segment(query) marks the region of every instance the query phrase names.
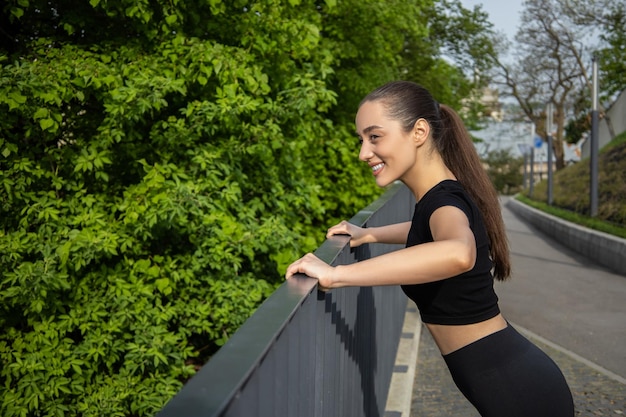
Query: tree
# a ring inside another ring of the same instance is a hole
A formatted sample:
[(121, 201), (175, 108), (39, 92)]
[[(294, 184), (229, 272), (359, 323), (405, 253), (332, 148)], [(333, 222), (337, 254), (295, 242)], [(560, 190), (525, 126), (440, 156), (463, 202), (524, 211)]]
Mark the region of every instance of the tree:
[[(536, 124), (538, 133), (545, 137), (545, 108), (547, 103), (552, 103), (555, 108), (554, 120), (556, 128), (554, 139), (554, 151), (558, 170), (564, 167), (563, 148), (565, 125), (569, 116), (574, 112), (578, 118), (578, 126), (584, 126), (586, 115), (582, 115), (575, 110), (587, 107), (584, 98), (590, 95), (591, 83), (590, 71), (591, 59), (596, 47), (589, 40), (594, 39), (598, 26), (589, 26), (591, 9), (578, 7), (582, 2), (567, 0), (527, 0), (524, 4), (521, 26), (517, 35), (513, 62), (506, 63), (502, 57), (496, 57), (495, 62), (499, 70), (495, 75), (495, 83), (504, 88), (504, 93), (515, 98), (526, 115)], [(606, 40), (610, 39), (617, 40), (621, 35), (612, 32), (616, 27), (606, 23), (604, 27), (612, 31), (601, 33), (600, 38)], [(623, 6), (613, 6), (612, 12), (605, 15), (618, 20)], [(581, 128), (572, 126), (567, 129), (573, 133)], [(603, 0), (589, 3), (598, 8)], [(500, 51), (507, 49), (505, 44)], [(607, 121), (611, 130), (610, 120)]]
[(586, 52), (577, 34), (573, 33), (569, 21), (565, 20), (560, 12), (558, 0), (527, 0), (524, 4), (525, 9), (522, 14), (522, 22), (516, 38), (515, 65), (506, 64), (499, 59), (495, 59), (500, 70), (496, 76), (499, 84), (505, 87), (505, 91), (516, 99), (526, 116), (535, 123), (538, 132), (545, 137), (553, 132), (546, 132), (545, 120), (546, 116), (545, 111), (547, 103), (552, 103), (555, 109), (554, 118), (555, 132), (553, 144), (557, 170), (565, 166), (563, 144), (565, 117), (569, 103), (583, 77), (578, 58)]
[(523, 158), (514, 158), (509, 150), (496, 150), (489, 152), (483, 162), (487, 165), (487, 173), (497, 191), (502, 194), (507, 195), (516, 193), (521, 187), (523, 183), (523, 177), (522, 170), (524, 162)]
[[(599, 62), (600, 77), (602, 81), (601, 87), (601, 102), (610, 101), (618, 93), (626, 88), (626, 5), (623, 1), (601, 0), (588, 1), (576, 0), (564, 1), (564, 11), (577, 26), (592, 27), (598, 36), (600, 43), (596, 47), (595, 53)], [(587, 80), (590, 89), (589, 81)]]
[[(599, 108), (601, 117), (605, 119), (611, 138), (616, 136), (611, 120), (605, 110), (605, 103), (611, 103), (619, 93), (626, 88), (626, 4), (622, 2), (615, 2), (608, 0), (596, 0), (592, 2), (582, 2), (578, 0), (564, 1), (564, 11), (577, 25), (593, 29), (598, 35), (600, 43), (596, 48), (594, 54), (598, 61), (600, 84)], [(575, 102), (574, 111), (575, 118), (569, 122), (566, 129), (571, 136), (570, 142), (574, 142), (580, 139), (590, 128), (590, 114), (592, 105), (590, 96), (593, 86), (589, 74), (585, 72), (586, 88), (580, 91), (580, 99)]]
[(488, 20), (488, 16), (479, 5), (471, 10), (464, 8), (459, 0), (444, 0), (422, 10), (423, 16), (420, 21), (427, 22), (428, 36), (407, 37), (403, 53), (402, 73), (409, 79), (415, 79), (435, 93), (437, 100), (457, 109), (468, 126), (473, 127), (477, 126), (481, 118), (482, 109), (480, 101), (480, 96), (489, 79), (475, 75), (486, 73), (492, 64), (489, 58), (494, 54), (492, 38), (493, 34), (492, 25)]

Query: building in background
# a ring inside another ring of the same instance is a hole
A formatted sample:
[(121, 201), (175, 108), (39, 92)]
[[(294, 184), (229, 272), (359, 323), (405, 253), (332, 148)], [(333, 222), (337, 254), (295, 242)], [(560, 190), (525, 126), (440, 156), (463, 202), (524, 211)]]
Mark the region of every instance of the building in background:
[[(547, 163), (548, 157), (547, 144), (536, 134), (533, 124), (515, 111), (515, 105), (503, 105), (499, 102), (495, 103), (498, 97), (497, 93), (490, 90), (483, 94), (483, 104), (491, 113), (482, 129), (469, 131), (475, 140), (475, 146), (481, 158), (486, 159), (491, 151), (507, 151), (513, 158), (524, 158), (532, 148), (534, 152), (534, 165), (533, 170), (537, 180), (541, 181), (547, 174)], [(567, 165), (581, 160), (581, 147), (583, 140), (576, 144), (564, 144), (564, 158)], [(524, 161), (530, 163), (530, 157)]]
[[(523, 151), (529, 147), (533, 147), (535, 151), (535, 161), (540, 162), (547, 162), (547, 144), (540, 137), (536, 135), (531, 122), (523, 122), (507, 120), (498, 121), (490, 119), (482, 130), (469, 131), (474, 138), (479, 140), (476, 144), (476, 148), (480, 156), (484, 158), (490, 152), (500, 150), (508, 150), (513, 157), (523, 157)], [(565, 143), (564, 147), (565, 163), (568, 164), (579, 161), (581, 157), (581, 143), (577, 144), (569, 144)]]

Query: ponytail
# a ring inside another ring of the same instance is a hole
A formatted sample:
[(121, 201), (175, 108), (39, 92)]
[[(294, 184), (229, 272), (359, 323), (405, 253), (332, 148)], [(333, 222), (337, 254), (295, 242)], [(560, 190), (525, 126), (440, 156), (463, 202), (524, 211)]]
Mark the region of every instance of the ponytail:
[(510, 275), (511, 271), (508, 242), (497, 193), (482, 164), (467, 129), (458, 115), (453, 109), (445, 105), (440, 105), (441, 125), (441, 136), (435, 142), (445, 164), (453, 173), (459, 182), (467, 191), (474, 200), (482, 214), (490, 240), (490, 252), (494, 267), (494, 277), (499, 280), (506, 280)]
[(404, 81), (396, 81), (381, 86), (365, 97), (361, 103), (380, 100), (385, 106), (388, 116), (401, 122), (407, 132), (412, 130), (417, 120), (421, 118), (425, 119), (431, 127), (431, 133), (434, 145), (445, 163), (475, 202), (482, 213), (490, 241), (490, 253), (494, 266), (493, 274), (496, 279), (505, 280), (510, 276), (511, 270), (508, 243), (497, 193), (482, 165), (469, 133), (457, 113), (448, 106), (439, 104), (425, 88), (415, 83)]

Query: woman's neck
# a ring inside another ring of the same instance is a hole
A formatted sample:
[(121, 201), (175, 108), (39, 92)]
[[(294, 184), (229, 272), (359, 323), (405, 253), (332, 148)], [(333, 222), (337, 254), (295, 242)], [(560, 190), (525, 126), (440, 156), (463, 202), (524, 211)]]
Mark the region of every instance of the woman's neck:
[(436, 185), (445, 180), (456, 180), (455, 176), (452, 172), (443, 162), (440, 158), (432, 158), (429, 162), (416, 164), (416, 170), (412, 173), (410, 178), (403, 179), (403, 181), (412, 192), (418, 201), (423, 195)]

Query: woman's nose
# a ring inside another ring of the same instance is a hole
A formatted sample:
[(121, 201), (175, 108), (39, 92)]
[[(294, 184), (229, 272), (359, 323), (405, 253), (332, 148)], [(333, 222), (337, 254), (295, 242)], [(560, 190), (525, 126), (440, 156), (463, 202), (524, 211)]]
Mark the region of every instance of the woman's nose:
[(361, 146), (359, 154), (359, 159), (366, 162), (372, 158), (373, 154), (373, 153), (369, 144), (364, 140), (361, 144)]

